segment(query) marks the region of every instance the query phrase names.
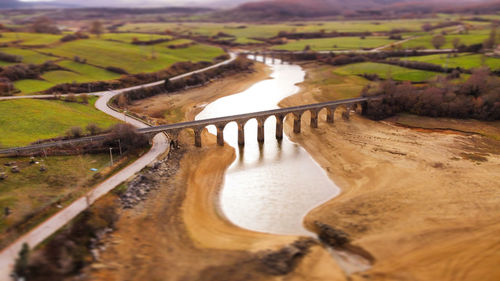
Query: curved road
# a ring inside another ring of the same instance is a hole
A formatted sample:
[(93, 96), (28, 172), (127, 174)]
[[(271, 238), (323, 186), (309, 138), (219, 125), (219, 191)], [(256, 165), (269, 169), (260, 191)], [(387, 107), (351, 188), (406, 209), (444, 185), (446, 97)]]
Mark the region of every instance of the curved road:
[[(151, 149), (143, 156), (116, 174), (106, 180), (97, 186), (92, 190), (30, 231), (19, 238), (13, 243), (0, 252), (0, 280), (8, 280), (14, 264), (22, 245), (26, 243), (32, 248), (39, 244), (90, 206), (94, 202), (98, 199), (154, 161), (157, 157), (166, 152), (169, 147), (167, 138), (164, 134), (158, 133), (153, 139), (153, 144)], [(89, 93), (101, 97), (95, 102), (95, 107), (109, 115), (121, 120), (126, 120), (126, 122), (138, 128), (147, 128), (147, 125), (133, 118), (128, 118), (123, 114), (108, 107), (108, 102), (115, 96), (129, 90), (158, 85), (164, 83), (162, 81), (152, 83), (108, 92)], [(203, 69), (191, 72), (171, 78), (171, 80), (177, 80), (193, 74), (206, 71), (231, 62), (235, 60), (236, 55), (230, 52), (230, 59)], [(19, 97), (12, 97), (0, 98), (2, 100), (25, 98), (41, 98), (41, 96), (21, 96)]]

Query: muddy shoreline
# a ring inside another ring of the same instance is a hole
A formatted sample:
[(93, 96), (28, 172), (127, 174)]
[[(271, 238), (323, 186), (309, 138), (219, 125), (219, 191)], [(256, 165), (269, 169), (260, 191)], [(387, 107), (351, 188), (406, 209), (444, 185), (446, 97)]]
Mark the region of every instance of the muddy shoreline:
[[(159, 188), (152, 188), (147, 200), (141, 202), (131, 209), (122, 212), (117, 231), (110, 236), (99, 260), (92, 268), (89, 280), (276, 280), (286, 277), (288, 281), (304, 274), (315, 278), (309, 280), (342, 280), (337, 271), (326, 270), (337, 267), (323, 247), (317, 241), (296, 236), (278, 236), (248, 231), (235, 226), (222, 217), (217, 202), (218, 194), (225, 171), (234, 158), (234, 151), (230, 146), (220, 147), (215, 144), (215, 138), (206, 132), (203, 135), (203, 149), (195, 148), (192, 144), (193, 136), (184, 131), (180, 137), (181, 150), (172, 153), (181, 153), (179, 169), (173, 175), (152, 184), (157, 184)], [(259, 63), (257, 73), (216, 82), (201, 89), (194, 89), (175, 97), (160, 96), (141, 101), (133, 105), (137, 113), (147, 113), (148, 109), (159, 111), (157, 105), (163, 105), (164, 109), (179, 109), (184, 113), (183, 120), (191, 120), (208, 101), (230, 94), (238, 92), (260, 80), (268, 78), (268, 69)], [(177, 270), (167, 270), (173, 267)]]
[[(500, 164), (500, 142), (475, 134), (460, 134), (427, 129), (417, 130), (402, 127), (390, 122), (374, 122), (354, 114), (349, 122), (341, 119), (342, 109), (338, 109), (333, 126), (321, 121), (318, 129), (311, 129), (307, 124), (300, 135), (292, 134), (290, 121), (285, 128), (291, 139), (302, 145), (327, 172), (331, 179), (343, 190), (339, 196), (311, 211), (306, 217), (304, 223), (309, 229), (318, 232), (318, 223), (330, 225), (346, 233), (353, 245), (370, 253), (374, 260), (373, 267), (365, 272), (351, 274), (351, 280), (472, 280), (494, 280), (500, 277), (500, 272), (494, 264), (500, 261), (498, 238), (491, 234), (500, 229), (500, 216), (498, 191), (500, 179), (498, 168)], [(322, 91), (312, 79), (306, 80), (299, 94), (286, 99), (279, 105), (290, 106), (315, 102), (326, 97), (314, 94)], [(458, 128), (464, 131), (476, 132), (479, 121), (458, 122), (451, 120), (433, 120), (432, 126)], [(494, 134), (498, 129), (488, 123), (481, 126), (482, 135)], [(414, 127), (430, 123), (426, 118), (412, 117)], [(332, 100), (336, 93), (332, 91)], [(308, 120), (308, 114), (302, 120)]]

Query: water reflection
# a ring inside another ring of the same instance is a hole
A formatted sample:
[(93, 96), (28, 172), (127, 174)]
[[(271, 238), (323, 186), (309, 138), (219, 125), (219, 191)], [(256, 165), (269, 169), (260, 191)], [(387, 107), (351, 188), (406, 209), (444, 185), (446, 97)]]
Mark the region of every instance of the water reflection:
[[(311, 209), (337, 195), (339, 190), (327, 176), (320, 166), (314, 162), (307, 152), (298, 145), (290, 141), (285, 134), (282, 141), (276, 141), (275, 136), (276, 121), (274, 117), (270, 117), (265, 122), (265, 141), (263, 145), (257, 141), (257, 123), (255, 119), (249, 120), (245, 126), (245, 147), (239, 147), (237, 143), (237, 124), (233, 122), (226, 126), (224, 132), (224, 139), (230, 145), (236, 148), (237, 158), (227, 171), (220, 199), (222, 209), (228, 219), (238, 226), (257, 231), (279, 234), (310, 234), (302, 226), (303, 216)], [(279, 64), (277, 59), (273, 65), (270, 59), (266, 61), (272, 68), (272, 79), (259, 82), (244, 92), (222, 98), (208, 105), (196, 118), (198, 120), (278, 108), (277, 104), (284, 98), (297, 93), (298, 87), (294, 85), (303, 81), (305, 73), (299, 66)], [(215, 127), (209, 126), (209, 132), (216, 134)]]

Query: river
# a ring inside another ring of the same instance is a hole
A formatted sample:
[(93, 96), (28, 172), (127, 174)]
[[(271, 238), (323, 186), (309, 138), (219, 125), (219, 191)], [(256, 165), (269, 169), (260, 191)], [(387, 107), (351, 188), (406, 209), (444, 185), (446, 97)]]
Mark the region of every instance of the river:
[[(236, 159), (227, 170), (223, 187), (220, 194), (220, 206), (226, 217), (234, 224), (246, 229), (275, 234), (314, 235), (303, 227), (303, 218), (311, 209), (339, 194), (339, 188), (331, 181), (323, 170), (302, 147), (288, 139), (285, 134), (282, 141), (278, 142), (275, 138), (275, 118), (271, 117), (265, 123), (265, 144), (259, 144), (257, 140), (257, 120), (251, 119), (245, 126), (245, 146), (240, 148), (237, 142), (237, 123), (230, 123), (225, 127), (224, 136), (226, 143), (234, 147), (237, 154)], [(274, 65), (269, 58), (266, 62), (272, 70), (271, 79), (258, 82), (245, 91), (219, 99), (209, 104), (195, 117), (198, 120), (279, 108), (277, 104), (283, 99), (298, 92), (297, 83), (303, 82), (305, 73), (301, 67), (296, 65), (282, 64), (277, 60)], [(215, 126), (208, 127), (211, 133), (216, 134)]]

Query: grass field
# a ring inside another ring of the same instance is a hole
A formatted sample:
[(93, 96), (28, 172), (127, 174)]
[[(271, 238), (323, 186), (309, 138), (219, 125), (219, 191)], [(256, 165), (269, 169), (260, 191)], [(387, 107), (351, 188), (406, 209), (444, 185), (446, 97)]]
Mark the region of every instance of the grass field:
[[(58, 202), (62, 202), (66, 201), (70, 195), (74, 200), (86, 190), (77, 187), (92, 178), (95, 173), (89, 169), (94, 168), (101, 170), (109, 165), (109, 154), (98, 154), (96, 155), (66, 156), (57, 156), (37, 159), (38, 164), (29, 165), (29, 159), (25, 158), (0, 158), (1, 169), (4, 171), (8, 169), (3, 163), (15, 161), (17, 166), (21, 169), (20, 173), (5, 172), (8, 176), (6, 180), (0, 181), (0, 209), (3, 211), (7, 206), (13, 212), (7, 219), (3, 215), (0, 219), (0, 233), (4, 232), (5, 228), (22, 220), (28, 215), (34, 212), (40, 212), (45, 207)], [(40, 165), (44, 165), (47, 169), (47, 172), (40, 172)]]
[(98, 125), (102, 128), (107, 128), (119, 121), (95, 109), (93, 105), (95, 98), (90, 98), (89, 104), (69, 103), (61, 101), (35, 100), (13, 100), (0, 102), (0, 147), (8, 147), (23, 146), (40, 139), (46, 139), (64, 135), (71, 127), (78, 126), (85, 128), (88, 124), (93, 123)]
[(126, 70), (130, 73), (151, 72), (160, 70), (168, 67), (175, 62), (191, 60), (192, 61), (198, 61), (205, 60), (210, 61), (214, 58), (224, 53), (222, 49), (206, 45), (199, 44), (182, 49), (154, 48), (156, 58), (152, 58), (152, 52), (153, 48), (150, 46), (139, 46), (117, 42), (94, 39), (80, 40), (66, 43), (49, 49), (43, 49), (44, 52), (52, 53), (58, 56), (69, 58), (76, 56), (87, 59), (88, 63), (104, 67), (113, 66), (122, 68)]
[[(0, 172), (5, 172), (8, 177), (0, 182), (0, 208), (3, 212), (7, 206), (12, 213), (8, 216), (0, 215), (0, 248), (4, 247), (61, 209), (65, 207), (88, 192), (91, 187), (107, 178), (137, 159), (142, 151), (136, 151), (120, 156), (118, 152), (114, 152), (114, 165), (109, 167), (110, 157), (108, 153), (87, 155), (39, 157), (35, 158), (35, 163), (30, 164), (30, 158), (0, 158)], [(14, 162), (20, 169), (20, 173), (13, 173), (4, 164)], [(40, 172), (41, 165), (46, 166), (46, 171)], [(98, 169), (94, 173), (91, 168)]]
[(119, 28), (120, 31), (135, 32), (162, 32), (169, 30), (177, 33), (186, 34), (190, 33), (200, 35), (213, 36), (220, 32), (235, 36), (239, 42), (243, 43), (254, 38), (268, 38), (276, 36), (280, 31), (293, 32), (317, 32), (323, 30), (327, 32), (335, 31), (342, 32), (363, 32), (368, 31), (372, 32), (389, 31), (393, 29), (405, 29), (409, 31), (419, 31), (424, 23), (428, 22), (432, 23), (443, 19), (434, 19), (404, 20), (372, 21), (338, 21), (316, 22), (299, 22), (275, 24), (252, 24), (230, 23), (225, 24), (211, 23), (137, 23), (127, 24)]
[(99, 81), (112, 80), (120, 77), (121, 75), (98, 68), (87, 64), (83, 64), (72, 61), (67, 60), (56, 63), (59, 65), (71, 71), (58, 70), (44, 73), (41, 77), (44, 80), (37, 80), (33, 79), (21, 80), (14, 82), (15, 87), (21, 91), (21, 94), (31, 94), (46, 90), (58, 84), (75, 82), (79, 83), (95, 81)]
[(394, 80), (403, 81), (419, 82), (423, 82), (428, 80), (441, 73), (410, 69), (386, 64), (367, 62), (362, 63), (352, 64), (340, 67), (335, 70), (335, 73), (341, 75), (352, 75), (373, 74), (377, 74), (381, 78), (386, 79), (390, 78)]
[(302, 40), (292, 41), (286, 44), (273, 47), (273, 49), (280, 50), (300, 51), (305, 49), (304, 48), (309, 45), (311, 49), (317, 51), (340, 50), (346, 50), (369, 49), (379, 47), (390, 44), (396, 41), (390, 40), (385, 37), (366, 37), (364, 40), (359, 37), (338, 37), (336, 38), (308, 39)]
[(15, 88), (21, 91), (21, 95), (24, 95), (38, 92), (43, 91), (50, 88), (50, 87), (54, 86), (54, 84), (50, 82), (42, 80), (30, 79), (27, 79), (23, 80), (15, 81), (14, 84)]
[(356, 75), (346, 75), (337, 73), (336, 67), (328, 65), (322, 65), (312, 64), (308, 66), (305, 66), (308, 76), (304, 83), (305, 89), (311, 92), (319, 102), (325, 102), (333, 100), (337, 100), (353, 98), (359, 96), (364, 86), (370, 83), (369, 81)]
[(129, 43), (133, 42), (134, 38), (140, 41), (145, 41), (161, 39), (170, 39), (173, 37), (166, 35), (149, 34), (137, 33), (108, 33), (101, 35), (101, 39), (110, 40), (120, 41), (122, 42)]
[(23, 58), (22, 63), (31, 64), (41, 64), (47, 61), (52, 60), (57, 60), (57, 58), (44, 55), (32, 50), (22, 49), (9, 47), (7, 48), (0, 48), (0, 52), (6, 53), (8, 54), (20, 56)]
[(427, 62), (440, 65), (445, 66), (452, 68), (459, 67), (467, 69), (475, 68), (483, 66), (487, 66), (494, 70), (500, 69), (500, 59), (498, 58), (489, 57), (479, 54), (459, 54), (458, 57), (450, 56), (443, 54), (439, 54), (437, 55), (432, 55), (406, 58), (406, 60)]
[(47, 45), (58, 42), (63, 35), (44, 34), (40, 33), (26, 33), (18, 32), (20, 33), (8, 32), (1, 32), (0, 43), (8, 43), (18, 41), (20, 41), (20, 45), (27, 46), (36, 46)]
[(106, 80), (112, 80), (120, 77), (121, 75), (108, 71), (104, 69), (95, 67), (87, 64), (83, 64), (72, 61), (66, 60), (64, 61), (58, 62), (58, 65), (65, 68), (77, 73), (85, 78), (85, 81)]
[[(446, 40), (446, 44), (442, 48), (446, 49), (449, 48), (454, 48), (452, 43), (455, 38), (459, 38), (462, 44), (469, 45), (483, 43), (489, 36), (490, 30), (486, 29), (482, 30), (473, 30), (469, 31), (469, 34), (453, 34), (445, 35)], [(402, 47), (412, 49), (416, 48), (431, 49), (435, 49), (431, 42), (433, 35), (424, 35), (424, 36), (413, 39), (402, 44)]]

